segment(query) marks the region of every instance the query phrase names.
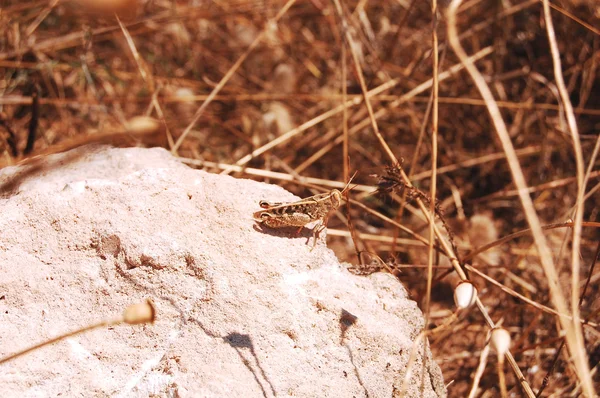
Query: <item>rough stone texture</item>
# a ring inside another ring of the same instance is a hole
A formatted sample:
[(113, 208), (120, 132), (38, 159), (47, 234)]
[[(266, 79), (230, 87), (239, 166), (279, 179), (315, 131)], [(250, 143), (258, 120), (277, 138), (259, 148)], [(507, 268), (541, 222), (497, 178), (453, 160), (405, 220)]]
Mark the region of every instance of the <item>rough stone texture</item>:
[[(158, 316), (155, 325), (101, 328), (43, 348), (0, 366), (2, 397), (62, 396), (299, 397), (398, 397), (414, 341), (424, 320), (415, 303), (407, 298), (404, 288), (389, 274), (378, 273), (367, 277), (351, 275), (321, 240), (312, 252), (306, 243), (311, 234), (307, 229), (297, 238), (292, 231), (260, 231), (250, 218), (259, 200), (288, 201), (296, 198), (280, 187), (190, 169), (161, 149), (85, 149), (53, 157), (44, 166), (26, 176), (19, 167), (0, 170), (0, 358), (48, 338), (120, 313), (123, 308), (151, 296), (157, 307)], [(405, 396), (446, 396), (440, 372), (427, 349), (423, 393), (419, 392), (422, 366), (421, 350), (417, 350)]]

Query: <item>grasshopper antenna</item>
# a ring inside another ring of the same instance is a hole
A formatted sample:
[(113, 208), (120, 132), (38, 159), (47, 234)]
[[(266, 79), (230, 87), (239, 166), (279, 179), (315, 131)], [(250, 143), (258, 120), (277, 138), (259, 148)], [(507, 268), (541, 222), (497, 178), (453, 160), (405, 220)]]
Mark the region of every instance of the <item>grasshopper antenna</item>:
[(355, 188), (358, 184), (354, 185), (352, 188), (348, 189), (349, 186), (352, 181), (356, 175), (357, 175), (358, 171), (355, 171), (353, 175), (352, 175), (347, 183), (341, 192), (343, 195), (347, 190), (350, 191)]

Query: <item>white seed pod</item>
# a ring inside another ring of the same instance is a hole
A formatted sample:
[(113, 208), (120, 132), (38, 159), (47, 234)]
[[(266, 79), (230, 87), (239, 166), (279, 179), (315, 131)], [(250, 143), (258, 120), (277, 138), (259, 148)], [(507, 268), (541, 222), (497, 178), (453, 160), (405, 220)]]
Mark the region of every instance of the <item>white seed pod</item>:
[[(491, 212), (481, 212), (473, 215), (468, 222), (468, 227), (466, 231), (470, 242), (473, 247), (479, 247), (499, 239), (498, 220), (494, 218)], [(501, 250), (497, 247), (492, 247), (477, 256), (477, 258), (482, 260), (486, 263), (492, 265), (499, 265), (501, 262)]]
[(145, 302), (132, 305), (126, 308), (123, 314), (123, 321), (128, 324), (132, 325), (146, 323), (153, 323), (155, 320), (156, 311), (153, 303), (149, 298)]
[(134, 134), (139, 134), (143, 135), (146, 134), (150, 134), (158, 131), (161, 126), (159, 121), (150, 117), (144, 116), (137, 116), (132, 118), (127, 121), (126, 127), (128, 131)]
[(282, 63), (278, 65), (275, 69), (273, 73), (273, 88), (274, 92), (283, 93), (288, 94), (294, 92), (296, 87), (297, 79), (296, 73), (293, 66), (289, 64)]
[(191, 119), (197, 107), (195, 99), (195, 93), (189, 88), (184, 87), (176, 89), (173, 95), (178, 101), (176, 105), (176, 109), (181, 117), (187, 119)]
[(249, 21), (240, 20), (234, 25), (233, 30), (233, 34), (236, 39), (238, 44), (244, 47), (247, 47), (251, 45), (259, 34), (259, 32)]
[(455, 289), (454, 294), (455, 305), (460, 309), (465, 309), (471, 306), (475, 302), (478, 293), (476, 288), (471, 282), (467, 281), (462, 281), (457, 285)]
[(268, 105), (268, 111), (263, 114), (263, 122), (265, 126), (269, 131), (273, 130), (278, 135), (283, 134), (291, 130), (295, 127), (292, 117), (287, 107), (283, 103), (277, 102), (273, 102)]
[(167, 24), (164, 28), (164, 32), (169, 34), (175, 39), (177, 44), (181, 46), (184, 45), (189, 45), (192, 39), (192, 38), (190, 33), (184, 24), (180, 22), (175, 22), (177, 23), (173, 23)]
[(502, 328), (496, 328), (492, 330), (490, 339), (492, 347), (498, 354), (499, 356), (503, 356), (509, 350), (511, 342), (511, 338), (509, 333), (506, 329)]

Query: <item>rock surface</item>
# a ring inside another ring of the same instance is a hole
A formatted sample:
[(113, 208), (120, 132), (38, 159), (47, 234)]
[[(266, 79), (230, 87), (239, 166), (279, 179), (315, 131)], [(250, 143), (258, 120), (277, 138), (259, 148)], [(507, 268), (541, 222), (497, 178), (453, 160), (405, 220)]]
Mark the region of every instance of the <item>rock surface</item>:
[[(260, 231), (250, 218), (259, 200), (288, 201), (296, 198), (280, 187), (192, 170), (161, 149), (85, 149), (53, 157), (29, 174), (17, 167), (0, 170), (0, 358), (36, 343), (120, 313), (126, 306), (152, 297), (158, 310), (155, 325), (119, 326), (98, 329), (62, 341), (0, 365), (0, 382), (3, 397), (63, 396), (192, 397), (399, 397), (415, 339), (423, 323), (422, 315), (398, 281), (388, 274), (379, 273), (366, 277), (351, 275), (321, 240), (312, 252), (306, 243), (311, 234), (306, 228), (297, 238), (292, 231)], [(404, 396), (431, 397), (446, 396), (440, 370), (427, 349), (424, 382), (421, 386), (422, 350), (418, 348)]]

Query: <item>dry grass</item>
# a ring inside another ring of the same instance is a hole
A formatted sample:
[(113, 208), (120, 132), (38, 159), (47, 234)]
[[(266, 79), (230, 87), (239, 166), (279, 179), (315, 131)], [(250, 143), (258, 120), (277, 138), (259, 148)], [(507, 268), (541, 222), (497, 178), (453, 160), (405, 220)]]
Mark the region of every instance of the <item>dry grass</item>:
[[(5, 1), (0, 12), (0, 71), (0, 167), (91, 141), (166, 147), (189, 164), (212, 171), (276, 182), (304, 197), (310, 192), (304, 186), (342, 187), (354, 170), (359, 171), (348, 209), (353, 228), (348, 234), (345, 217), (331, 218), (329, 245), (359, 273), (381, 270), (398, 276), (427, 314), (426, 336), (449, 384), (449, 396), (496, 396), (504, 393), (531, 396), (593, 394), (600, 357), (598, 274), (593, 267), (599, 256), (600, 118), (600, 8), (594, 0), (495, 2), (470, 1), (434, 4), (408, 0), (334, 1), (315, 0), (206, 2), (51, 0), (45, 1)], [(487, 349), (488, 332), (499, 323), (513, 338), (506, 369)], [(479, 292), (478, 306), (455, 313), (452, 288), (465, 277), (474, 282)], [(127, 122), (137, 116), (150, 116), (162, 126), (135, 133)], [(385, 186), (385, 194), (374, 195), (378, 180), (371, 175), (385, 176), (390, 169), (397, 184)]]

